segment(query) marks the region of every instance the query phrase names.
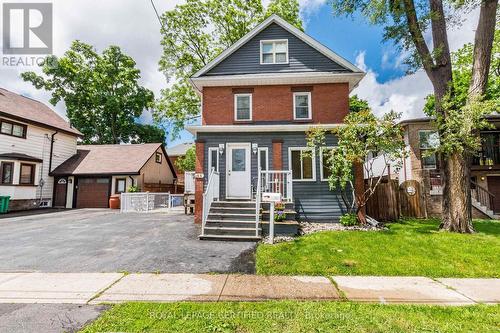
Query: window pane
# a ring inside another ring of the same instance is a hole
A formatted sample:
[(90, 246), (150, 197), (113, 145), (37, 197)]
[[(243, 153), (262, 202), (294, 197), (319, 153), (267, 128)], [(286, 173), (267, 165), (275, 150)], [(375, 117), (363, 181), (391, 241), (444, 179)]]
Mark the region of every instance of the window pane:
[(437, 163), (436, 156), (435, 154), (431, 154), (430, 156), (424, 157), (425, 153), (425, 151), (423, 151), (422, 154), (422, 162), (424, 169), (432, 169), (436, 168)]
[(286, 53), (287, 49), (286, 44), (287, 46), (287, 42), (283, 41), (284, 42), (276, 42), (275, 45), (275, 52), (278, 53)]
[(125, 187), (126, 181), (122, 179), (119, 179), (118, 182), (117, 187), (117, 191), (120, 192), (125, 192)]
[(246, 167), (245, 159), (246, 157), (246, 150), (244, 149), (232, 149), (232, 171), (245, 171)]
[(12, 164), (3, 164), (2, 167), (2, 177), (1, 182), (5, 184), (6, 183), (12, 183)]
[(100, 184), (107, 184), (109, 183), (109, 179), (107, 178), (98, 178), (96, 182)]
[(273, 54), (263, 54), (262, 61), (263, 59), (263, 63), (273, 63)]
[(267, 170), (267, 151), (263, 150), (261, 150), (260, 153), (260, 158), (259, 165), (262, 171), (263, 170)]
[(303, 167), (303, 179), (312, 179), (313, 177), (312, 158), (311, 156), (303, 156), (303, 163), (302, 161)]
[(296, 106), (308, 107), (308, 95), (295, 95), (295, 102)]
[(262, 43), (262, 51), (264, 54), (268, 53), (272, 53), (273, 51), (273, 43), (271, 42), (269, 43)]
[(250, 118), (250, 96), (237, 96), (236, 99), (237, 106), (237, 110), (236, 119), (241, 120), (249, 120)]
[(292, 178), (295, 179), (301, 179), (301, 152), (299, 151), (293, 151), (291, 152), (292, 164)]
[(11, 134), (12, 132), (12, 124), (8, 123), (2, 122), (1, 127), (1, 133), (7, 134)]
[(23, 184), (31, 184), (32, 182), (32, 180), (33, 166), (29, 165), (22, 165), (21, 168), (20, 183)]
[(286, 63), (287, 59), (286, 58), (286, 53), (277, 53), (276, 56), (276, 63)]
[(250, 110), (249, 108), (245, 109), (241, 108), (238, 108), (237, 113), (237, 119), (240, 120), (249, 120), (250, 118)]
[(24, 133), (24, 127), (19, 125), (14, 125), (13, 128), (13, 133), (11, 133), (15, 136), (22, 137), (24, 136), (23, 131)]
[(437, 148), (439, 145), (439, 135), (437, 132), (433, 131), (421, 131), (419, 132), (420, 144), (420, 148), (425, 149), (433, 148)]
[(218, 168), (218, 151), (216, 150), (211, 150), (210, 155), (211, 155), (210, 159), (211, 163), (209, 173), (214, 167), (215, 171), (219, 171)]
[(323, 151), (322, 158), (323, 177), (325, 179), (329, 178), (331, 174), (330, 165), (328, 160), (329, 158), (329, 151), (328, 149), (324, 149)]
[(250, 106), (250, 96), (237, 96), (237, 108), (249, 108)]
[(306, 107), (296, 107), (296, 118), (299, 119), (305, 119), (309, 118), (308, 108)]

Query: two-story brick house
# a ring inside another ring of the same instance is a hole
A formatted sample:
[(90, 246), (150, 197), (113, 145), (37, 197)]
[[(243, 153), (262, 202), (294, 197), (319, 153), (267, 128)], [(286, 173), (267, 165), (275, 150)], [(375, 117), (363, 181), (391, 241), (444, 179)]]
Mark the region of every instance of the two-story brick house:
[[(195, 222), (204, 224), (204, 235), (210, 236), (210, 231), (231, 236), (231, 231), (240, 232), (239, 227), (248, 231), (248, 237), (259, 235), (258, 223), (252, 224), (247, 221), (259, 220), (256, 205), (257, 194), (267, 191), (280, 192), (290, 211), (300, 219), (334, 221), (342, 215), (344, 210), (339, 193), (329, 190), (327, 179), (328, 171), (323, 165), (322, 151), (308, 156), (301, 153), (307, 149), (305, 132), (314, 125), (329, 129), (339, 126), (348, 112), (350, 91), (355, 88), (364, 75), (361, 70), (315, 40), (274, 14), (264, 21), (195, 74), (191, 79), (192, 85), (202, 98), (202, 125), (187, 127), (196, 137), (197, 173)], [(336, 138), (332, 135), (327, 135), (327, 147), (335, 146)], [(215, 177), (210, 177), (212, 168), (216, 173)], [(224, 224), (224, 219), (233, 222)]]

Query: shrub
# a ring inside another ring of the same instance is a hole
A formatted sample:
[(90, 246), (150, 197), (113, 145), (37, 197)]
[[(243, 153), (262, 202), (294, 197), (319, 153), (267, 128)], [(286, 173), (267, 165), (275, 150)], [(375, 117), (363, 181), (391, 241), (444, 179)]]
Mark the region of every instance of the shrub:
[(134, 192), (138, 192), (139, 190), (137, 186), (132, 185), (128, 187), (127, 192), (134, 193)]
[(348, 213), (340, 217), (340, 223), (345, 226), (353, 226), (358, 224), (358, 220), (356, 214), (352, 213)]

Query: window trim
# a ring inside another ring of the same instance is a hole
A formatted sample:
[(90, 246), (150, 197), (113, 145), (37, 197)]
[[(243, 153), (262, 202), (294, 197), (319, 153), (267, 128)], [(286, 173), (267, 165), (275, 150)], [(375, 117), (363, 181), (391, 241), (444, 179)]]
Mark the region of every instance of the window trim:
[(320, 165), (320, 181), (328, 181), (328, 178), (324, 178), (323, 169), (323, 150), (326, 149), (330, 150), (336, 148), (333, 146), (323, 146), (321, 147), (320, 148), (320, 157), (319, 161)]
[(422, 171), (423, 170), (439, 170), (438, 163), (439, 163), (438, 158), (436, 152), (432, 153), (434, 154), (436, 163), (433, 166), (427, 167), (424, 164), (424, 158), (423, 154), (427, 151), (434, 149), (432, 148), (422, 148), (421, 143), (421, 138), (420, 133), (437, 133), (437, 131), (432, 129), (421, 129), (423, 130), (418, 130), (418, 147), (420, 155), (419, 156)]
[[(115, 178), (115, 194), (127, 193), (127, 179), (125, 178)], [(125, 182), (124, 191), (122, 192), (118, 191), (118, 185), (119, 181), (123, 181)]]
[(216, 171), (219, 172), (220, 168), (219, 157), (219, 148), (217, 147), (209, 147), (208, 150), (208, 166), (207, 164), (208, 170), (208, 174), (210, 174), (212, 166), (212, 152), (214, 151), (216, 152), (217, 160), (217, 167)]
[[(36, 164), (26, 163), (22, 163), (20, 164), (19, 173), (19, 185), (24, 186), (31, 186), (35, 185), (35, 184)], [(22, 170), (23, 166), (31, 166), (30, 183), (23, 183), (21, 182), (22, 174)]]
[[(3, 161), (1, 162), (0, 163), (0, 185), (13, 185), (14, 177), (14, 162), (11, 162)], [(10, 165), (11, 167), (11, 173), (10, 182), (3, 182), (3, 177), (4, 165)]]
[[(26, 139), (27, 131), (27, 125), (20, 123), (12, 121), (2, 118), (0, 118), (0, 134), (3, 135), (10, 136), (15, 138)], [(1, 128), (3, 123), (6, 123), (11, 125), (12, 126), (11, 133), (5, 133), (1, 131)], [(13, 134), (13, 129), (15, 125), (19, 126), (23, 128), (23, 134), (22, 136), (18, 136)]]
[[(288, 39), (271, 39), (269, 40), (260, 40), (260, 65), (276, 65), (289, 64), (289, 46)], [(276, 55), (274, 43), (276, 43), (277, 42), (286, 42), (286, 62), (276, 62)], [(273, 57), (273, 62), (271, 63), (264, 63), (263, 60), (263, 44), (265, 43), (273, 43), (273, 53), (272, 51)]]
[[(312, 107), (311, 96), (311, 92), (294, 92), (293, 95), (293, 119), (296, 120), (312, 120)], [(308, 117), (306, 118), (297, 118), (296, 109), (296, 96), (304, 96), (304, 95), (308, 96)]]
[[(253, 115), (253, 98), (252, 93), (235, 93), (234, 96), (234, 121), (239, 122), (245, 122), (252, 121)], [(238, 97), (249, 97), (249, 118), (247, 119), (238, 119), (237, 106), (237, 101)]]
[(158, 152), (156, 152), (155, 155), (155, 162), (159, 164), (162, 164), (162, 153)]
[(261, 152), (264, 151), (266, 152), (266, 161), (265, 159), (266, 165), (266, 170), (264, 171), (269, 171), (269, 151), (268, 147), (259, 147), (258, 150), (258, 168), (260, 169), (261, 164), (260, 162), (261, 156)]
[[(290, 171), (292, 171), (292, 151), (308, 151), (306, 150), (312, 151), (312, 178), (310, 179), (294, 179), (293, 176), (293, 171), (292, 174), (292, 181), (295, 182), (315, 182), (316, 180), (316, 154), (315, 150), (308, 147), (289, 147), (288, 150), (288, 166)], [(303, 159), (301, 155), (301, 177), (303, 177), (302, 170), (303, 172)]]

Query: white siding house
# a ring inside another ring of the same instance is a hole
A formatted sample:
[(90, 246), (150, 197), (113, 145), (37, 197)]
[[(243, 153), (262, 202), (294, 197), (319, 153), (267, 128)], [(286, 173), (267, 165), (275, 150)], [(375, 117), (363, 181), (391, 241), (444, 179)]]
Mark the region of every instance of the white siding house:
[(81, 133), (74, 129), (66, 121), (45, 105), (39, 102), (0, 88), (0, 196), (10, 196), (11, 201), (9, 210), (18, 210), (52, 206), (52, 201), (54, 189), (54, 180), (48, 173), (77, 152), (77, 138)]

